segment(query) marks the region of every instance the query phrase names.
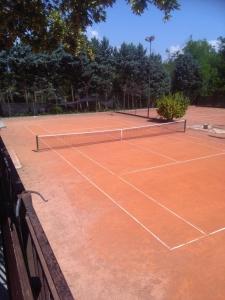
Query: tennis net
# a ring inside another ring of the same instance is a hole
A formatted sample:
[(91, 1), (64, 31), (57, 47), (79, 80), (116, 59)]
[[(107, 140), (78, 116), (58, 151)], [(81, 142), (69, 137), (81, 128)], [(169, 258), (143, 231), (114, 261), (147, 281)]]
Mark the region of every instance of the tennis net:
[(36, 145), (37, 151), (52, 149), (60, 148), (73, 147), (94, 144), (109, 142), (124, 140), (146, 137), (154, 136), (179, 132), (185, 132), (186, 128), (186, 120), (180, 120), (178, 121), (148, 125), (136, 127), (124, 128), (108, 130), (83, 132), (51, 134), (41, 135), (36, 135)]
[(118, 113), (128, 115), (139, 117), (145, 118), (149, 118), (148, 112), (148, 108), (147, 107), (145, 108), (129, 109), (119, 109), (115, 111)]

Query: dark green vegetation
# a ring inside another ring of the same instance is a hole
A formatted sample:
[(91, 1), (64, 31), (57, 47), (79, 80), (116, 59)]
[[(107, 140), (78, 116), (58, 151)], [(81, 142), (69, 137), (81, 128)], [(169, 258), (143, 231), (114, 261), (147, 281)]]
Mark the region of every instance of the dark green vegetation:
[[(225, 38), (220, 37), (219, 42), (219, 47), (217, 51), (205, 41), (188, 41), (182, 52), (175, 54), (163, 63), (160, 56), (153, 54), (150, 58), (141, 44), (137, 45), (123, 43), (119, 49), (111, 47), (106, 37), (101, 42), (94, 38), (89, 44), (89, 49), (85, 48), (76, 55), (69, 53), (61, 46), (51, 52), (34, 52), (30, 46), (18, 43), (11, 48), (0, 52), (0, 101), (7, 104), (24, 102), (30, 105), (29, 110), (31, 114), (46, 112), (46, 109), (41, 106), (35, 112), (32, 103), (53, 104), (59, 107), (55, 109), (50, 106), (47, 112), (60, 112), (65, 110), (65, 105), (68, 110), (82, 110), (85, 102), (85, 110), (103, 109), (107, 107), (115, 107), (115, 103), (122, 105), (129, 102), (137, 103), (137, 107), (146, 106), (148, 97), (148, 89), (149, 67), (151, 82), (150, 86), (151, 106), (162, 96), (170, 93), (181, 92), (190, 99), (192, 103), (197, 103), (201, 97), (225, 97)], [(8, 114), (16, 113), (9, 110)]]
[[(22, 102), (29, 103), (54, 103), (57, 105), (64, 103), (70, 104), (75, 110), (89, 101), (89, 104), (85, 106), (87, 110), (94, 109), (87, 106), (90, 105), (98, 106), (100, 102), (105, 105), (112, 105), (119, 102), (137, 100), (140, 102), (146, 103), (148, 92), (149, 65), (151, 74), (151, 91), (152, 99), (155, 100), (170, 91), (170, 80), (159, 55), (152, 55), (150, 59), (142, 45), (122, 44), (120, 49), (112, 48), (109, 44), (108, 40), (104, 38), (101, 42), (94, 38), (89, 44), (92, 50), (93, 56), (90, 56), (85, 49), (77, 55), (73, 55), (65, 51), (62, 46), (50, 53), (43, 52), (39, 53), (32, 52), (31, 47), (20, 43), (14, 46), (10, 50), (0, 52), (0, 65), (1, 73), (0, 92), (1, 102), (7, 103), (14, 102), (18, 103)], [(31, 113), (34, 108), (30, 107)], [(71, 103), (75, 103), (73, 107)]]
[[(74, 111), (93, 110), (100, 110), (122, 105), (128, 107), (132, 102), (132, 106), (142, 107), (147, 105), (148, 95), (151, 95), (151, 106), (161, 97), (170, 93), (181, 92), (190, 99), (192, 103), (198, 103), (210, 96), (211, 105), (219, 105), (214, 100), (221, 98), (224, 104), (225, 86), (225, 38), (219, 37), (219, 47), (217, 51), (205, 40), (195, 41), (191, 39), (187, 42), (182, 52), (173, 54), (166, 62), (162, 62), (160, 55), (153, 54), (150, 58), (141, 44), (137, 45), (123, 43), (119, 49), (110, 46), (109, 41), (105, 38), (101, 41), (94, 39), (89, 42), (84, 32), (88, 26), (106, 19), (106, 8), (113, 5), (117, 0), (82, 1), (74, 0), (9, 1), (5, 0), (0, 2), (0, 102), (3, 115), (47, 113), (60, 113), (66, 110)], [(164, 12), (165, 19), (168, 19), (172, 11), (179, 8), (178, 1), (174, 0), (157, 0), (151, 1), (127, 0), (134, 13), (140, 15), (151, 4)], [(20, 110), (22, 102), (26, 104), (26, 110)], [(149, 76), (151, 79), (149, 92)]]
[(180, 118), (184, 116), (189, 104), (189, 99), (186, 97), (181, 93), (174, 93), (176, 94), (171, 94), (163, 96), (161, 99), (157, 100), (156, 104), (157, 108), (157, 113), (162, 117), (167, 120), (171, 121), (175, 118)]
[[(90, 0), (86, 1), (76, 0), (26, 0), (22, 1), (14, 0), (0, 0), (0, 49), (8, 49), (12, 47), (18, 37), (22, 43), (31, 45), (32, 49), (38, 51), (52, 51), (60, 45), (63, 45), (65, 49), (71, 53), (78, 53), (83, 47), (87, 46), (87, 40), (84, 33), (87, 26), (106, 20), (106, 8), (112, 7), (116, 0)], [(152, 5), (156, 6), (159, 10), (163, 11), (165, 19), (169, 18), (172, 11), (179, 8), (178, 0), (125, 0), (135, 14), (140, 15), (148, 8)]]
[(220, 37), (217, 39), (218, 43), (218, 47), (217, 51), (205, 40), (194, 41), (191, 39), (188, 41), (183, 49), (183, 54), (175, 53), (167, 62), (167, 68), (170, 72), (172, 77), (172, 91), (183, 91), (186, 95), (191, 97), (192, 99), (198, 96), (208, 96), (220, 94), (225, 95), (225, 37)]

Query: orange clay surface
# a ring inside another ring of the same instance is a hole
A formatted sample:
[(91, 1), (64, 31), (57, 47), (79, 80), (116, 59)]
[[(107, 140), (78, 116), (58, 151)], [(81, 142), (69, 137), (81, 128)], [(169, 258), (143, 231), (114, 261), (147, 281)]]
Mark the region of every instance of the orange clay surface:
[[(225, 139), (212, 138), (205, 132), (188, 129), (186, 133), (180, 133), (62, 149), (53, 149), (49, 151), (35, 152), (35, 135), (65, 132), (77, 132), (146, 125), (150, 123), (146, 119), (112, 113), (34, 117), (5, 119), (7, 128), (0, 132), (8, 148), (15, 152), (23, 166), (18, 171), (27, 189), (40, 191), (49, 201), (45, 203), (33, 196), (33, 204), (66, 279), (76, 299), (122, 299), (215, 300), (225, 300)], [(208, 123), (225, 126), (225, 109), (199, 108), (191, 107), (186, 114), (188, 125)]]

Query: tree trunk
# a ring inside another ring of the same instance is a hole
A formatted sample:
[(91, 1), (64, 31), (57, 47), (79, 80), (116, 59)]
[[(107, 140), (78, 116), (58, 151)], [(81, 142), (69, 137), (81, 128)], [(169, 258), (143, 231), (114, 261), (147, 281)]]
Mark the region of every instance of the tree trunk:
[(123, 110), (125, 110), (125, 104), (126, 98), (125, 89), (123, 92)]
[(27, 105), (28, 103), (28, 94), (26, 88), (25, 89), (25, 99)]
[(72, 101), (74, 102), (75, 101), (74, 98), (74, 92), (73, 85), (71, 85), (71, 91)]

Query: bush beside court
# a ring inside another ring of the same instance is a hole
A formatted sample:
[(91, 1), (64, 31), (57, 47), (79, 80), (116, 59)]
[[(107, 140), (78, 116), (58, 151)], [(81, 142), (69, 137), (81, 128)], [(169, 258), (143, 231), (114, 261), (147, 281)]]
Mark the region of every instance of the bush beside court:
[(189, 99), (186, 97), (181, 93), (174, 93), (176, 94), (171, 94), (164, 96), (157, 101), (156, 103), (157, 109), (157, 113), (163, 118), (169, 121), (171, 121), (176, 118), (176, 119), (179, 118), (183, 117), (188, 107), (189, 103)]

